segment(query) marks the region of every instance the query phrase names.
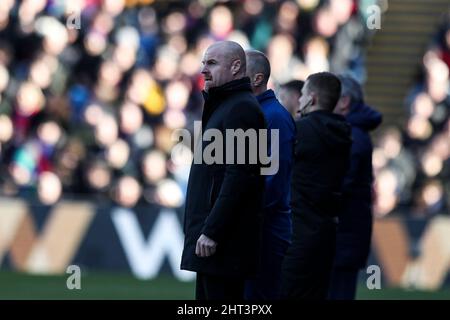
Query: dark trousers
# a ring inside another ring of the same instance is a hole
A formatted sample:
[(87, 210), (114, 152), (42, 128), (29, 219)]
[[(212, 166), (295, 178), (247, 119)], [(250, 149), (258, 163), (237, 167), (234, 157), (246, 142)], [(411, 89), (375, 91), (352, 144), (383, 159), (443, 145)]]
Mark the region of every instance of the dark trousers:
[(244, 296), (244, 286), (245, 282), (244, 278), (232, 277), (216, 276), (199, 273), (197, 273), (196, 286), (196, 300), (243, 300)]
[(336, 222), (332, 218), (315, 216), (305, 214), (300, 217), (294, 218), (292, 243), (288, 250), (282, 266), (282, 280), (281, 299), (287, 299), (298, 300), (302, 299), (309, 300), (324, 300), (328, 297), (328, 292), (332, 270), (336, 243)]
[(356, 295), (356, 291), (358, 274), (359, 270), (357, 268), (335, 267), (333, 270), (329, 292), (329, 300), (354, 300)]
[(287, 240), (281, 238), (269, 230), (265, 230), (263, 237), (261, 264), (259, 271), (256, 277), (246, 281), (245, 288), (245, 300), (273, 300), (280, 299), (281, 271), (282, 262), (289, 244)]

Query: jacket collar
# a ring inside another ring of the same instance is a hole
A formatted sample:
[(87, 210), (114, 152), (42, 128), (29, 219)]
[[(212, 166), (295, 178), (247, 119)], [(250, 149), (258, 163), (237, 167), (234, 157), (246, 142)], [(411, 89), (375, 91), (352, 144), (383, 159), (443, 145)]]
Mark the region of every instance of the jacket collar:
[(364, 130), (369, 131), (376, 129), (380, 125), (382, 121), (382, 114), (368, 106), (363, 103), (356, 103), (351, 106), (350, 112), (347, 114), (346, 119), (352, 126), (356, 126)]
[(209, 119), (216, 109), (220, 104), (226, 97), (234, 95), (238, 92), (247, 91), (251, 91), (250, 78), (246, 77), (231, 81), (219, 87), (210, 88), (209, 92), (203, 91), (202, 92), (205, 102), (203, 111), (202, 116), (202, 124), (203, 128), (204, 128)]
[(271, 89), (269, 89), (257, 96), (256, 97), (256, 98), (261, 106), (262, 105), (266, 102), (270, 100), (272, 100), (276, 99), (276, 97), (274, 91)]
[(244, 78), (233, 80), (218, 87), (211, 88), (208, 92), (202, 91), (203, 96), (206, 103), (216, 101), (216, 100), (225, 96), (233, 94), (238, 91), (251, 91), (250, 78), (244, 76)]

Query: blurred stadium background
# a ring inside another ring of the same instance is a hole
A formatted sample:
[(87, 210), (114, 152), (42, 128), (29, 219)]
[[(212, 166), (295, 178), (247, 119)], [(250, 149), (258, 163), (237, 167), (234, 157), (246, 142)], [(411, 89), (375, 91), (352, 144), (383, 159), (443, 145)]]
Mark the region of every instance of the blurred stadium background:
[[(325, 70), (350, 73), (364, 85), (367, 102), (384, 113), (385, 124), (374, 135), (375, 192), (373, 248), (369, 263), (381, 266), (382, 290), (367, 290), (367, 274), (362, 274), (358, 295), (359, 299), (450, 299), (450, 107), (449, 84), (450, 50), (450, 0), (263, 0), (229, 1), (199, 0), (187, 1), (139, 0), (0, 0), (0, 299), (59, 298), (192, 299), (194, 290), (193, 274), (178, 270), (183, 238), (181, 220), (191, 152), (189, 148), (171, 158), (172, 134), (178, 127), (193, 131), (193, 121), (200, 119), (202, 79), (199, 74), (201, 56), (207, 46), (215, 40), (230, 39), (267, 53), (272, 65), (271, 87), (277, 91), (280, 84), (295, 79), (304, 80), (309, 73)], [(81, 290), (67, 290), (66, 267), (77, 264), (82, 270)]]

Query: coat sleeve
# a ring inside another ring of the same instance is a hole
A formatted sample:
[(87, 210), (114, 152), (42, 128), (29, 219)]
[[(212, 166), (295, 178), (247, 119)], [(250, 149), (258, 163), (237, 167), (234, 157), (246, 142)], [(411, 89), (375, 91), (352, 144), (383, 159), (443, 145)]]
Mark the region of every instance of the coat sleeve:
[(351, 149), (350, 158), (349, 168), (344, 179), (343, 190), (346, 193), (350, 193), (351, 189), (360, 178), (361, 172), (364, 167), (364, 161), (369, 161), (372, 155), (371, 144), (370, 139), (367, 133), (362, 132), (360, 128), (352, 127), (352, 139), (353, 141)]
[[(260, 174), (260, 168), (259, 164), (248, 164), (248, 157), (244, 164), (237, 164), (237, 147), (235, 143), (234, 152), (234, 164), (225, 164), (225, 168), (223, 180), (219, 193), (210, 213), (205, 221), (202, 233), (219, 243), (226, 237), (227, 233), (232, 232), (232, 227), (234, 222), (239, 219), (238, 214), (255, 214), (255, 220), (257, 217), (256, 207), (254, 212), (246, 212), (242, 208), (243, 203), (248, 203), (253, 200), (248, 197), (257, 196), (260, 189), (262, 198), (263, 186), (263, 178)], [(224, 129), (241, 129), (245, 131), (249, 129), (255, 129), (257, 133), (259, 129), (265, 127), (263, 114), (247, 106), (238, 104), (232, 108), (224, 121)], [(249, 145), (246, 143), (246, 152), (248, 152)], [(227, 145), (227, 137), (224, 138), (225, 145)], [(257, 163), (259, 163), (259, 157), (257, 157)]]

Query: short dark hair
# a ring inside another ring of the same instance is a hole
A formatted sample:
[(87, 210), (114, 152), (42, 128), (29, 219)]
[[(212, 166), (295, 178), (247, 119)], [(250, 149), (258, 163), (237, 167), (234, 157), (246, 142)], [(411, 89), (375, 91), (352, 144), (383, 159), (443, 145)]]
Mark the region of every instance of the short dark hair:
[(321, 108), (329, 111), (333, 111), (340, 97), (341, 93), (341, 83), (338, 77), (332, 73), (328, 72), (320, 72), (318, 73), (312, 74), (307, 78), (308, 86), (308, 90), (316, 93), (318, 97), (318, 103)]
[(292, 80), (288, 82), (281, 85), (280, 86), (281, 89), (283, 89), (295, 91), (301, 94), (301, 91), (304, 85), (304, 81), (298, 80)]
[(342, 74), (337, 76), (341, 82), (341, 96), (347, 96), (351, 98), (351, 102), (352, 104), (357, 103), (363, 103), (364, 101), (364, 96), (362, 88), (360, 83), (354, 78), (350, 75), (346, 75)]
[(246, 55), (248, 58), (247, 62), (247, 66), (248, 74), (249, 72), (252, 76), (257, 73), (261, 73), (264, 75), (264, 79), (263, 83), (266, 85), (270, 77), (271, 71), (270, 63), (266, 55), (263, 53), (259, 51), (255, 50), (248, 50), (246, 51)]

